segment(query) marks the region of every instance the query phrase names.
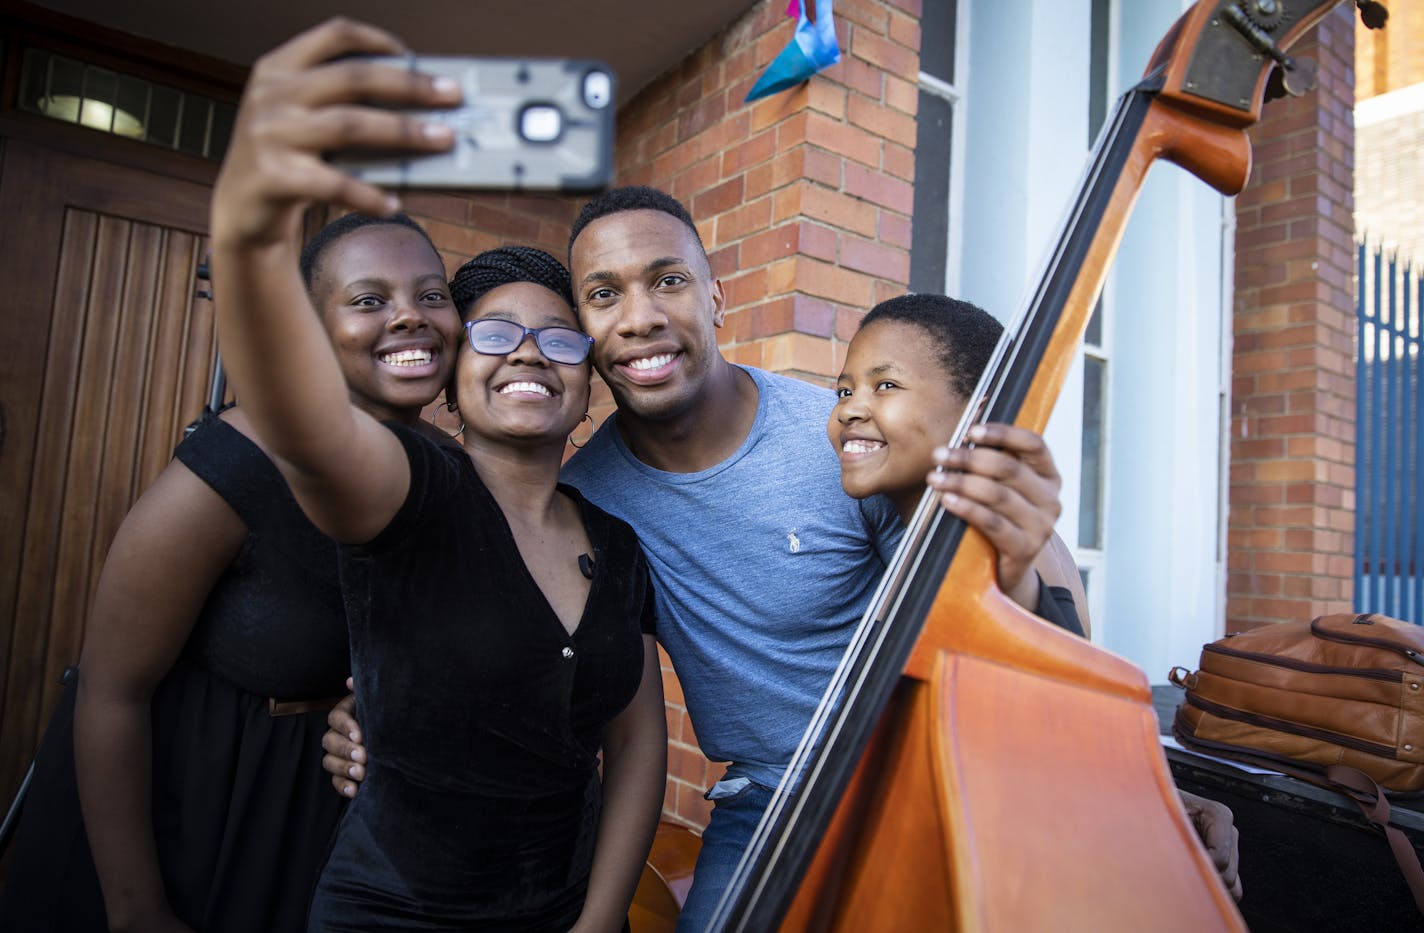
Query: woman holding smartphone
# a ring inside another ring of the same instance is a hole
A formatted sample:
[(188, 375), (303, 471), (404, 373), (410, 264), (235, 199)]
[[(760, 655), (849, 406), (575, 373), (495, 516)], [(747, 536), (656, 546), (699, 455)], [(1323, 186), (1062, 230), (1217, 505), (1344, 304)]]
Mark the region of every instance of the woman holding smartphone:
[(439, 151), (451, 145), (449, 130), (391, 110), (349, 104), (352, 99), (423, 110), (456, 104), (459, 91), (446, 82), (349, 56), (401, 52), (388, 33), (346, 21), (333, 21), (297, 37), (258, 62), (240, 107), (230, 149), (214, 191), (212, 230), (219, 330), (234, 386), (262, 442), (269, 444), (303, 511), (337, 542), (352, 642), (353, 677), (373, 758), (365, 792), (346, 813), (312, 905), (311, 930), (621, 930), (661, 807), (667, 745), (647, 569), (632, 530), (556, 482), (567, 437), (588, 411), (590, 339), (578, 330), (565, 269), (541, 250), (513, 248), (485, 253), (466, 266), (465, 333), (452, 383), (463, 425), (461, 450), (447, 449), (401, 427), (384, 425), (350, 403), (330, 348), (320, 338), (297, 272), (295, 236), (303, 209), (319, 200), (381, 215), (396, 209), (393, 197), (342, 174), (320, 158), (323, 152), (354, 147)]

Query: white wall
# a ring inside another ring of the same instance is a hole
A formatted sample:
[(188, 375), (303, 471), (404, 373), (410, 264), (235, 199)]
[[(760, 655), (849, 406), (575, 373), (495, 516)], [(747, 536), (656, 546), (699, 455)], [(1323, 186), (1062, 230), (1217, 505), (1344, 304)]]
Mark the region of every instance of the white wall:
[[(1094, 619), (1094, 639), (1138, 663), (1159, 684), (1172, 664), (1194, 665), (1201, 645), (1217, 636), (1222, 610), (1218, 556), (1223, 344), (1223, 198), (1186, 173), (1166, 164), (1152, 168), (1106, 288), (1109, 362), (1108, 450), (1102, 608)], [(1033, 0), (1027, 16), (1022, 3), (971, 0), (970, 20), (961, 294), (1004, 318), (1011, 315), (1032, 283), (1078, 183), (1087, 156), (1089, 0)], [(1116, 5), (1118, 48), (1111, 84), (1119, 94), (1137, 81), (1152, 50), (1184, 6), (1181, 0), (1134, 0)], [(1080, 451), (1081, 377), (1075, 368), (1046, 433), (1064, 477), (1065, 516), (1059, 532), (1076, 544)]]
[[(1144, 666), (1153, 682), (1164, 682), (1172, 665), (1196, 666), (1201, 645), (1219, 636), (1224, 616), (1224, 583), (1219, 555), (1221, 536), (1222, 394), (1229, 369), (1229, 288), (1224, 285), (1230, 246), (1223, 220), (1231, 208), (1220, 195), (1177, 167), (1161, 163), (1151, 170), (1114, 268), (1113, 381), (1109, 410), (1112, 438), (1109, 449), (1110, 497), (1107, 532), (1109, 646)], [(1179, 0), (1138, 0), (1120, 6), (1120, 87), (1136, 81), (1156, 45), (1184, 6)]]
[[(967, 10), (970, 54), (966, 102), (966, 151), (962, 264), (959, 270), (960, 295), (1005, 320), (1013, 317), (1040, 268), (1077, 186), (1088, 153), (1086, 93), (1089, 61), (1086, 0), (1036, 2), (1033, 17), (1023, 17), (1021, 4), (974, 0)], [(1069, 375), (1045, 434), (1063, 478), (1063, 512), (1058, 531), (1071, 546), (1077, 535), (1082, 394), (1080, 364)], [(1078, 31), (1083, 42), (1063, 41)]]

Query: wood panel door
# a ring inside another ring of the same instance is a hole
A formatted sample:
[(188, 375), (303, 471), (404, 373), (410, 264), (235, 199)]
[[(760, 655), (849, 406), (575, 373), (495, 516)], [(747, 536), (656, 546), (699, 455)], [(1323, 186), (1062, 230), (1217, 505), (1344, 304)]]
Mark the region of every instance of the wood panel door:
[(47, 149), (10, 137), (0, 153), (0, 423), (0, 807), (8, 803), (30, 760), (60, 690), (58, 677), (78, 657), (90, 601), (110, 540), (131, 504), (167, 462), (185, 424), (201, 413), (215, 349), (210, 302), (195, 297), (195, 271), (205, 248), (209, 186)]

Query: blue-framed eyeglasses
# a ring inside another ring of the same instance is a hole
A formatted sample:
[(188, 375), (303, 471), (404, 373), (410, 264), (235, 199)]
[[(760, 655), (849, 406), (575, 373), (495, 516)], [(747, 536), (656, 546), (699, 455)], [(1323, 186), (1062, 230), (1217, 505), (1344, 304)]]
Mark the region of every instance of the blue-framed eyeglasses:
[(495, 318), (485, 318), (464, 323), (471, 348), (478, 353), (486, 355), (506, 355), (514, 351), (529, 336), (533, 336), (538, 349), (548, 361), (575, 366), (587, 359), (594, 341), (592, 337), (572, 328), (557, 326), (530, 329), (512, 321)]

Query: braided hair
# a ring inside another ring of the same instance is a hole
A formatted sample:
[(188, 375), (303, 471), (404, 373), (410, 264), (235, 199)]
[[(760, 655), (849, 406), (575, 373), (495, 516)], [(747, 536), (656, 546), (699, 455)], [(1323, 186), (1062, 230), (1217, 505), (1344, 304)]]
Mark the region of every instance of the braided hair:
[(526, 246), (504, 246), (482, 252), (461, 266), (450, 280), (450, 291), (456, 307), (463, 317), (478, 299), (497, 287), (517, 282), (527, 282), (545, 287), (559, 296), (572, 307), (574, 306), (570, 274), (563, 264), (552, 255), (540, 249)]
[[(552, 255), (540, 249), (526, 246), (503, 246), (482, 252), (462, 265), (449, 282), (452, 298), (462, 319), (479, 299), (489, 292), (503, 285), (519, 282), (526, 282), (542, 286), (555, 293), (573, 309), (574, 305), (570, 274), (564, 265)], [(446, 406), (451, 411), (457, 410), (457, 374), (452, 372), (451, 379), (445, 390)]]
[(932, 294), (908, 294), (879, 303), (862, 318), (859, 330), (879, 320), (914, 326), (929, 338), (935, 356), (949, 377), (952, 389), (959, 396), (966, 399), (971, 396), (993, 353), (1004, 328), (993, 316), (970, 302)]

